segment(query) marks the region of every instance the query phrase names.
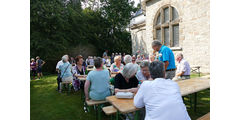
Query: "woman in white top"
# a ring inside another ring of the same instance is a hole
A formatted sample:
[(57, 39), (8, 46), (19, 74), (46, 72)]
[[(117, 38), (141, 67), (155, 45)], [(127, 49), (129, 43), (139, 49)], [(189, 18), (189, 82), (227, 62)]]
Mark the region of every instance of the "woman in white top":
[(145, 81), (143, 82), (134, 98), (134, 104), (137, 108), (141, 108), (145, 106), (146, 111), (146, 115), (145, 120), (190, 120), (185, 104), (183, 102), (179, 87), (177, 83), (169, 79), (165, 79), (165, 74), (164, 63), (160, 61), (155, 61), (151, 63), (149, 67), (151, 77), (155, 80), (149, 81)]

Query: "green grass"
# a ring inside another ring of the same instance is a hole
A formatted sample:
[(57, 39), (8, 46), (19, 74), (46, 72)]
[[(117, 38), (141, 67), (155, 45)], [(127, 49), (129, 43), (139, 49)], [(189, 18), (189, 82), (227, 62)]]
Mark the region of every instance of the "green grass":
[[(93, 110), (89, 112), (85, 113), (83, 107), (83, 99), (81, 99), (82, 91), (75, 92), (71, 92), (70, 94), (65, 93), (61, 93), (61, 94), (56, 91), (57, 85), (56, 80), (57, 76), (55, 75), (44, 76), (41, 80), (31, 80), (30, 87), (30, 114), (31, 120), (95, 120), (95, 114)], [(185, 97), (185, 103), (188, 109), (189, 114), (190, 116), (193, 120), (209, 112), (210, 110), (210, 90), (205, 90), (198, 93), (198, 103), (197, 110), (196, 114), (193, 110), (193, 106), (191, 110), (189, 102), (188, 97)], [(108, 120), (111, 116), (107, 116), (102, 113), (102, 120)], [(195, 74), (190, 77), (196, 77), (199, 76)]]

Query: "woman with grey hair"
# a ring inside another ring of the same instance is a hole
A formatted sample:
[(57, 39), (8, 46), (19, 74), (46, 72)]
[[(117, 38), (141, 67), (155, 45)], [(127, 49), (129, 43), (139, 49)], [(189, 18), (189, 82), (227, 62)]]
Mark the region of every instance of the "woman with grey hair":
[(150, 77), (149, 67), (150, 63), (146, 60), (142, 61), (140, 64), (141, 70), (137, 72), (136, 76), (140, 83), (140, 85), (143, 81), (148, 80), (152, 77)]
[(154, 61), (150, 64), (149, 68), (151, 77), (155, 80), (149, 81), (147, 81), (143, 82), (137, 93), (134, 97), (134, 105), (138, 108), (140, 108), (145, 107), (146, 111), (146, 115), (145, 120), (150, 120), (148, 119), (155, 120), (191, 120), (189, 116), (185, 105), (183, 102), (182, 98), (178, 84), (170, 79), (165, 79), (165, 66), (163, 62), (161, 61)]
[(123, 71), (115, 76), (114, 89), (115, 87), (115, 93), (120, 92), (131, 92), (135, 93), (137, 91), (138, 81), (138, 80), (135, 75), (136, 75), (136, 74), (138, 67), (136, 64), (128, 63), (128, 65), (127, 63), (125, 67), (124, 65)]
[(103, 100), (108, 96), (110, 96), (109, 81), (110, 77), (109, 75), (109, 71), (107, 69), (103, 69), (103, 63), (102, 58), (98, 57), (94, 59), (94, 65), (96, 69), (97, 70), (90, 71), (86, 79), (84, 90), (86, 98), (86, 102), (87, 101), (91, 98), (93, 100)]
[(132, 57), (129, 55), (125, 55), (124, 57), (124, 61), (125, 65), (129, 63), (132, 63)]
[[(62, 83), (68, 83), (68, 84), (72, 83), (73, 79), (72, 71), (70, 70), (72, 70), (72, 66), (68, 61), (68, 55), (64, 55), (62, 58), (62, 60), (63, 64), (59, 66), (59, 69), (61, 73), (61, 76), (60, 76), (62, 79)], [(60, 93), (62, 89), (61, 84), (60, 82), (60, 87), (59, 91)]]

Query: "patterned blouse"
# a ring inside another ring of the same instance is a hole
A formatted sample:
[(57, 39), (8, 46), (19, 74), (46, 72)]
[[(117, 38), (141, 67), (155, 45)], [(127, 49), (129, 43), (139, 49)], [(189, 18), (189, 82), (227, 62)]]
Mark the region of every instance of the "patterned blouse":
[(124, 66), (121, 62), (120, 68), (117, 67), (115, 63), (113, 63), (110, 68), (110, 71), (113, 72), (118, 72), (123, 70)]

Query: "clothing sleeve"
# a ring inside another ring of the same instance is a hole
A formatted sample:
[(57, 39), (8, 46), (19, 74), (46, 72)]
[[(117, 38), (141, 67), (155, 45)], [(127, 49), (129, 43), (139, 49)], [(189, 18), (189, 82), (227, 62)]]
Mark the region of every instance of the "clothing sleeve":
[(166, 49), (162, 52), (162, 54), (163, 62), (168, 61), (169, 61), (170, 57), (170, 52), (169, 54), (170, 50)]
[(91, 83), (91, 77), (92, 79), (91, 74), (92, 71), (91, 70), (87, 76), (86, 80), (90, 81)]
[(120, 86), (120, 76), (119, 75), (120, 73), (116, 75), (114, 79), (115, 79), (114, 82), (114, 88), (119, 88)]
[(106, 77), (109, 83), (110, 80), (110, 77), (109, 72), (110, 71), (106, 70)]
[(73, 74), (73, 75), (77, 74), (76, 66), (75, 68), (74, 66), (72, 70)]
[(59, 61), (56, 66), (56, 69), (59, 69)]
[(187, 71), (187, 62), (184, 62), (182, 65), (182, 70), (180, 71), (185, 72)]
[(113, 72), (113, 70), (114, 62), (110, 67), (110, 71)]
[(144, 101), (144, 93), (145, 89), (144, 91), (145, 87), (145, 83), (147, 82), (143, 82), (139, 89), (137, 93), (134, 97), (134, 104), (137, 108), (141, 108), (145, 106)]

